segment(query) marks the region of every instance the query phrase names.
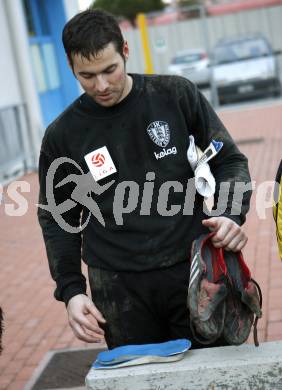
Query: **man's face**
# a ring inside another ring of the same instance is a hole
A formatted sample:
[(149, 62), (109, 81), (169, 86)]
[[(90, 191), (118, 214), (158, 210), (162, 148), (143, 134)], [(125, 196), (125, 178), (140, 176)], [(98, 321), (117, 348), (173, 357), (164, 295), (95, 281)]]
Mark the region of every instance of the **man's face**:
[(126, 42), (124, 45), (123, 52), (125, 59), (117, 52), (114, 45), (110, 43), (95, 56), (91, 56), (89, 60), (79, 54), (72, 56), (73, 62), (73, 72), (84, 90), (89, 96), (93, 98), (95, 102), (105, 107), (109, 107), (114, 105), (121, 101), (129, 92), (130, 88), (130, 77), (126, 74), (125, 61), (128, 56), (128, 47)]

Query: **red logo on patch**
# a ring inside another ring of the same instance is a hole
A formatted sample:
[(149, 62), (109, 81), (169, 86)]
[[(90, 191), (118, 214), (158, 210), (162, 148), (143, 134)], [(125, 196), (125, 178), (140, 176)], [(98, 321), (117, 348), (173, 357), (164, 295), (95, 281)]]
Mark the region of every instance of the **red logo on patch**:
[(92, 163), (97, 167), (102, 167), (105, 162), (105, 156), (103, 154), (99, 153), (98, 153), (94, 155), (93, 154), (91, 161), (92, 159)]

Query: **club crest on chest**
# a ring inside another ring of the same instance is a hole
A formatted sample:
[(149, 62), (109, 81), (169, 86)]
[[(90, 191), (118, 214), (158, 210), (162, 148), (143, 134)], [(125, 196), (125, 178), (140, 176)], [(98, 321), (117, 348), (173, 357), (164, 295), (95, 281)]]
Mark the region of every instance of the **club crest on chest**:
[(167, 122), (161, 121), (155, 121), (151, 123), (150, 124), (147, 129), (147, 132), (153, 142), (157, 145), (164, 148), (169, 144), (170, 140), (170, 130)]

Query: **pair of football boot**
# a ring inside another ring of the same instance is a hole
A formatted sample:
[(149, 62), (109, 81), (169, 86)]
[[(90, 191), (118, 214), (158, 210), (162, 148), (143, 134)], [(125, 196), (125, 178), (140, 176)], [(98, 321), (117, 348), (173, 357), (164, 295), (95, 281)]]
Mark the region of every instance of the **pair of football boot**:
[(261, 307), (262, 305), (262, 297), (260, 288), (258, 284), (251, 276), (250, 271), (245, 262), (241, 251), (237, 252), (225, 251), (221, 248), (215, 248), (212, 243), (211, 239), (214, 233), (206, 235), (201, 235), (198, 239), (193, 242), (191, 254), (190, 276), (187, 301), (190, 318), (190, 327), (196, 340), (202, 344), (210, 344), (223, 337), (229, 345), (239, 345), (245, 342), (248, 338), (253, 325), (254, 327), (254, 343), (258, 347), (257, 330), (257, 321), (262, 315)]

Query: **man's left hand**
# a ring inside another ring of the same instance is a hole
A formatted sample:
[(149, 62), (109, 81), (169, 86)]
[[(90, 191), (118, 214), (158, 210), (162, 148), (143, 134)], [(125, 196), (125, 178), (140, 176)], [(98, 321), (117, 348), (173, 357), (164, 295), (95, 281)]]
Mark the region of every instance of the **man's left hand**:
[(220, 216), (222, 217), (213, 217), (202, 221), (203, 225), (209, 228), (210, 230), (216, 232), (212, 238), (213, 245), (217, 248), (223, 248), (228, 251), (236, 252), (241, 250), (247, 243), (248, 239), (242, 228), (236, 223), (232, 220), (226, 217)]

